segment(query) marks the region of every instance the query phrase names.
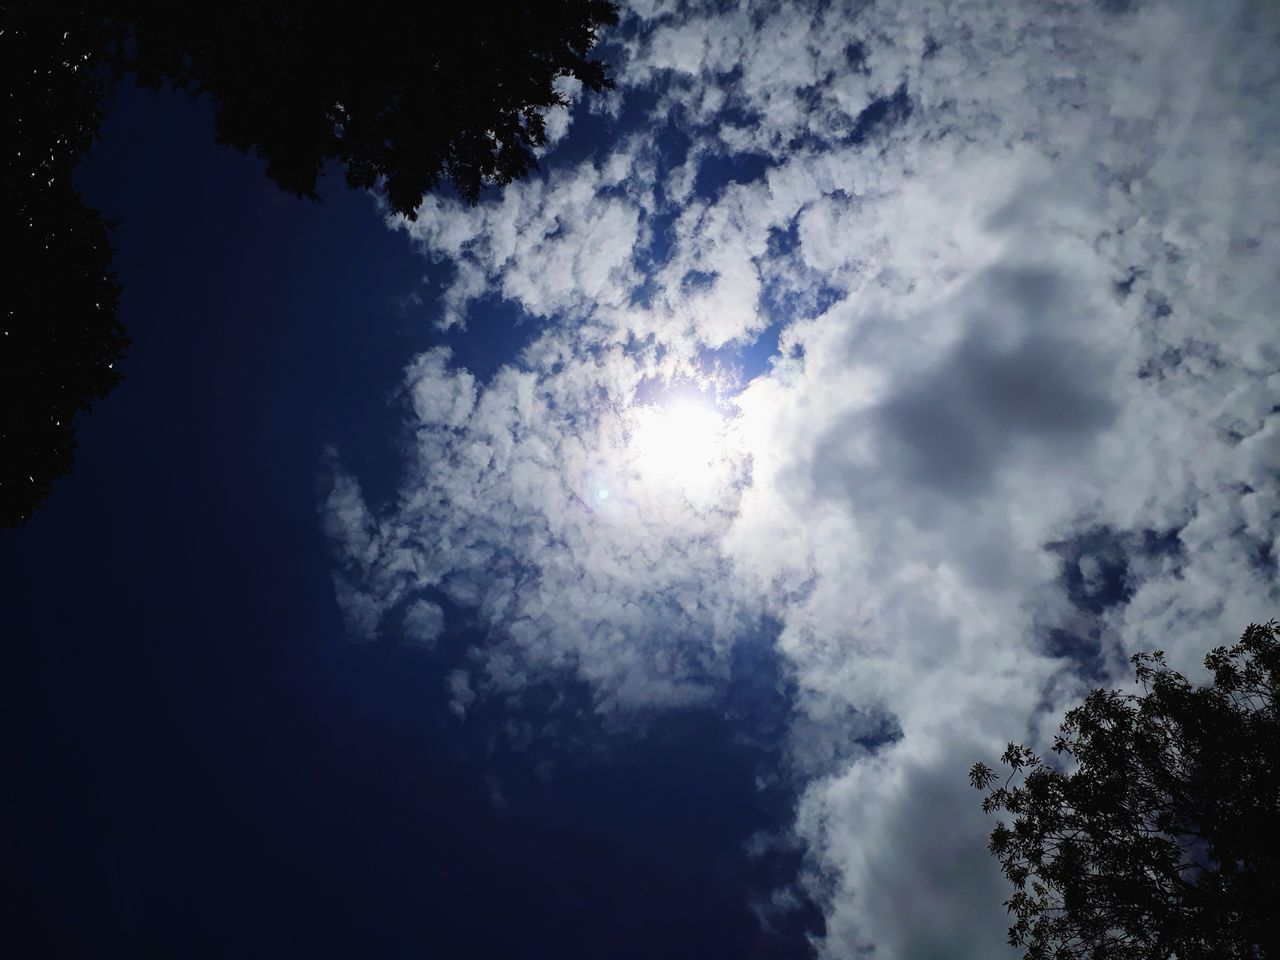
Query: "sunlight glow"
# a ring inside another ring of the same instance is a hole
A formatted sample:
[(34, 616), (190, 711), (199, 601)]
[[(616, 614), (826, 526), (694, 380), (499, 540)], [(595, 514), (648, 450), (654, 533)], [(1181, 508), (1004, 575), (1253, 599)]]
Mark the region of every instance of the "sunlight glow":
[(636, 426), (632, 432), (630, 446), (636, 458), (636, 466), (642, 478), (650, 484), (678, 488), (688, 494), (706, 495), (715, 483), (724, 457), (724, 420), (712, 406), (691, 400), (679, 400), (666, 406), (645, 406), (638, 409)]

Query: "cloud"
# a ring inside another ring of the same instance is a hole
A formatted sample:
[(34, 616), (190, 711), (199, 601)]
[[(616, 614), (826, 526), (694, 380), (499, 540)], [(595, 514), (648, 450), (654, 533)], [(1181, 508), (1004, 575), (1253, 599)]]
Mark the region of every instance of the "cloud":
[[(734, 635), (752, 618), (752, 600), (740, 595), (729, 578), (707, 580), (707, 571), (727, 566), (715, 544), (729, 522), (746, 473), (728, 446), (732, 425), (713, 412), (701, 441), (725, 450), (689, 483), (651, 467), (655, 451), (637, 443), (661, 409), (633, 403), (644, 372), (617, 347), (565, 362), (555, 352), (535, 361), (542, 344), (529, 353), (529, 369), (506, 368), (480, 389), (467, 371), (449, 367), (448, 351), (436, 350), (413, 361), (405, 375), (416, 427), (413, 481), (373, 549), (368, 514), (350, 502), (359, 490), (353, 480), (338, 472), (327, 516), (350, 569), (365, 580), (371, 599), (363, 606), (345, 601), (359, 616), (354, 627), (368, 633), (372, 611), (385, 612), (413, 591), (432, 590), (476, 611), (504, 634), (484, 664), (485, 683), (498, 690), (517, 688), (540, 670), (572, 668), (594, 683), (602, 705), (642, 707), (696, 702), (726, 669), (725, 654)], [(415, 605), (406, 617), (406, 625), (419, 619)]]
[(443, 609), (437, 604), (419, 598), (409, 605), (405, 612), (403, 625), (406, 636), (416, 642), (431, 647), (445, 631), (445, 618)]
[[(1193, 674), (1205, 649), (1274, 614), (1280, 514), (1280, 351), (1273, 336), (1280, 256), (1280, 156), (1274, 9), (1261, 4), (954, 3), (743, 4), (724, 14), (638, 4), (614, 40), (621, 62), (610, 146), (526, 180), (473, 209), (433, 197), (415, 223), (392, 224), (453, 273), (438, 295), (438, 325), (455, 337), (479, 298), (496, 294), (541, 324), (535, 339), (487, 380), (459, 366), (443, 347), (414, 359), (403, 379), (412, 443), (399, 500), (374, 512), (335, 457), (323, 515), (338, 556), (337, 596), (354, 634), (368, 638), (398, 621), (411, 636), (439, 635), (444, 598), (476, 615), (495, 639), (449, 690), (458, 710), (567, 670), (588, 681), (599, 709), (615, 715), (710, 701), (730, 682), (734, 646), (776, 621), (776, 651), (795, 690), (787, 761), (803, 792), (793, 834), (809, 848), (806, 882), (827, 912), (824, 958), (1001, 954), (1003, 899), (963, 770), (1013, 738), (1044, 744), (1062, 711), (1096, 681), (1123, 682), (1126, 654), (1158, 646)], [(693, 472), (655, 470), (645, 431), (690, 396), (702, 396), (715, 422)], [(705, 364), (706, 354), (753, 343), (767, 333), (779, 346), (767, 369), (749, 378)], [(722, 158), (749, 157), (739, 181), (714, 180)]]
[[(965, 781), (965, 759), (985, 745), (960, 737), (930, 745), (930, 754), (905, 743), (895, 744), (852, 766), (845, 775), (812, 785), (798, 818), (802, 832), (822, 839), (819, 850), (846, 852), (826, 868), (842, 878), (841, 886), (831, 892), (825, 953), (844, 956), (864, 951), (911, 960), (927, 960), (941, 956), (987, 957), (1011, 954), (1005, 942), (1005, 883), (984, 845), (973, 841), (988, 826), (973, 804), (973, 792)], [(874, 844), (867, 843), (863, 833), (872, 826), (879, 833)]]
[[(1003, 266), (984, 271), (954, 297), (929, 308), (959, 318), (964, 334), (921, 369), (909, 370), (872, 409), (857, 408), (831, 426), (819, 443), (815, 477), (819, 486), (857, 499), (883, 476), (918, 487), (918, 501), (927, 502), (935, 496), (954, 502), (986, 495), (1009, 469), (1011, 459), (1054, 461), (1078, 451), (1115, 419), (1115, 404), (1105, 390), (1110, 377), (1110, 359), (1081, 342), (1080, 334), (1092, 318), (1078, 314), (1089, 303), (1050, 269)], [(940, 325), (930, 317), (916, 315), (905, 321), (924, 329)]]

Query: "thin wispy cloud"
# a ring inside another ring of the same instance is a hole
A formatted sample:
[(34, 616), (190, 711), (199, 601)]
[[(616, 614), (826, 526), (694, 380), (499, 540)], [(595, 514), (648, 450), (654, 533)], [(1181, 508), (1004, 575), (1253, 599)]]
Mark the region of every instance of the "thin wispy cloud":
[[(323, 518), (338, 551), (337, 596), (353, 634), (436, 642), (455, 607), (480, 620), (494, 640), (449, 681), (457, 711), (563, 670), (587, 680), (601, 710), (619, 714), (709, 701), (726, 682), (734, 644), (777, 622), (776, 652), (796, 686), (791, 765), (802, 791), (793, 831), (810, 852), (804, 881), (827, 912), (822, 957), (995, 957), (1005, 950), (1001, 885), (963, 771), (1011, 739), (1040, 743), (1089, 684), (1122, 677), (1127, 654), (1160, 646), (1176, 668), (1193, 671), (1203, 649), (1274, 613), (1280, 506), (1280, 360), (1274, 312), (1280, 293), (1280, 125), (1274, 45), (1280, 14), (1263, 3), (984, 3), (742, 4), (725, 13), (637, 2), (612, 37), (620, 90), (590, 121), (609, 127), (608, 145), (573, 161), (550, 149), (542, 174), (472, 207), (431, 197), (414, 223), (392, 223), (450, 273), (430, 304), (430, 321), (456, 336), (481, 298), (498, 295), (540, 325), (531, 344), (485, 379), (438, 347), (409, 363), (401, 390), (411, 438), (398, 499), (370, 505), (336, 453)], [(735, 370), (707, 358), (760, 340), (778, 346), (761, 370)], [(564, 112), (549, 126), (562, 150), (587, 116)]]

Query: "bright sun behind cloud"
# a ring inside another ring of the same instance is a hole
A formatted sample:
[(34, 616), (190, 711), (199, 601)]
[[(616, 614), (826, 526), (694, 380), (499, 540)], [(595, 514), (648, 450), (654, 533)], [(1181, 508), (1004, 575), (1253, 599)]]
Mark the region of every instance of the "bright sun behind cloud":
[(664, 406), (646, 405), (636, 410), (636, 424), (631, 434), (630, 445), (638, 472), (643, 482), (656, 489), (674, 488), (694, 498), (705, 497), (713, 492), (726, 464), (725, 420), (711, 405), (688, 399), (681, 399)]

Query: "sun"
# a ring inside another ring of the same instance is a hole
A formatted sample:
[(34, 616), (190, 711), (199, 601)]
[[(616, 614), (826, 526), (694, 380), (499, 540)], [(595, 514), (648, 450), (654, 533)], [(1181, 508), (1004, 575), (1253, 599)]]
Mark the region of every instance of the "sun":
[(637, 471), (645, 483), (659, 487), (676, 488), (688, 494), (705, 494), (716, 484), (724, 459), (725, 420), (711, 405), (688, 399), (679, 399), (665, 405), (646, 405), (636, 409), (636, 420), (629, 442)]

